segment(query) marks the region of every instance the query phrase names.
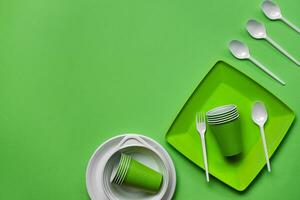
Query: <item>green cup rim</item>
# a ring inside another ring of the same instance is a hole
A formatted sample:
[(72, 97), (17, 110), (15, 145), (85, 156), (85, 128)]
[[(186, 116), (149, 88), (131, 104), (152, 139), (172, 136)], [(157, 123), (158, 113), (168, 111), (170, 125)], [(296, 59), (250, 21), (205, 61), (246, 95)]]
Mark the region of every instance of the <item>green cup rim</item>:
[(221, 125), (226, 123), (231, 122), (239, 118), (239, 113), (237, 116), (230, 119), (219, 122), (208, 122), (209, 125)]
[(124, 175), (127, 163), (129, 162), (129, 157), (127, 155), (123, 154), (122, 154), (124, 158), (124, 160), (121, 164), (121, 170), (119, 171), (118, 178), (116, 184), (120, 185), (122, 180), (122, 178)]
[(239, 115), (239, 113), (236, 113), (232, 114), (228, 116), (222, 118), (216, 119), (207, 119), (207, 122), (210, 123), (216, 123), (226, 121), (230, 119), (234, 118)]
[(118, 178), (118, 174), (120, 170), (121, 166), (121, 164), (123, 161), (124, 157), (122, 157), (122, 154), (121, 154), (118, 164), (113, 167), (113, 170), (111, 174), (110, 182), (111, 182), (115, 183), (117, 178)]
[(237, 106), (233, 104), (228, 104), (230, 105), (225, 105), (216, 107), (206, 112), (206, 116), (209, 117), (224, 115), (224, 114), (232, 112), (233, 110), (237, 110)]
[(237, 109), (233, 109), (227, 112), (221, 113), (223, 114), (211, 115), (207, 115), (206, 113), (206, 117), (211, 118), (215, 118), (225, 116), (232, 113), (237, 112), (239, 111)]
[(232, 112), (228, 113), (224, 115), (213, 117), (207, 117), (207, 120), (222, 120), (230, 117), (239, 113), (237, 112), (239, 111), (235, 110)]
[(120, 179), (120, 184), (119, 182), (120, 185), (123, 184), (124, 181), (126, 176), (129, 169), (130, 164), (132, 159), (131, 156), (128, 156), (128, 158), (127, 162), (124, 167), (123, 173)]

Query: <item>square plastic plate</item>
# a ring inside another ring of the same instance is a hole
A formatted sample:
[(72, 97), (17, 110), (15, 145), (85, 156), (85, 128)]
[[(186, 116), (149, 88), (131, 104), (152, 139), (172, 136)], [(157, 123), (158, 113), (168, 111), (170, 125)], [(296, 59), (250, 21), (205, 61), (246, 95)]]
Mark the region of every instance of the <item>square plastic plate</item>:
[(214, 107), (229, 104), (236, 104), (239, 110), (242, 130), (241, 132), (243, 140), (243, 152), (239, 157), (232, 160), (222, 156), (216, 141), (210, 129), (207, 125), (206, 139), (209, 169), (210, 174), (237, 190), (242, 191), (246, 189), (266, 164), (259, 129), (252, 121), (251, 114), (252, 105), (254, 101), (259, 100), (263, 101), (268, 111), (268, 120), (265, 126), (265, 132), (269, 155), (271, 156), (277, 148), (294, 120), (295, 115), (289, 107), (268, 91), (263, 87), (244, 74), (222, 61), (218, 61), (215, 65), (201, 82), (179, 113), (168, 131), (166, 138), (168, 142), (186, 157), (202, 168), (204, 168), (203, 164), (200, 138), (195, 127), (195, 114), (199, 111), (207, 111)]

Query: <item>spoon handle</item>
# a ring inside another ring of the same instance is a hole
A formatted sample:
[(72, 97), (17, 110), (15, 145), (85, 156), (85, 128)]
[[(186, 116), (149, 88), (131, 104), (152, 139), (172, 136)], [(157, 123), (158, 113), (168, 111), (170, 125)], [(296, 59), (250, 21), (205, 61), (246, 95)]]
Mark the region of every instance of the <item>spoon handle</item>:
[(300, 66), (300, 62), (292, 56), (284, 49), (277, 43), (271, 38), (270, 37), (266, 37), (266, 40), (273, 46), (277, 49), (283, 54), (286, 56), (295, 63), (299, 66)]
[(281, 20), (293, 29), (299, 33), (300, 33), (300, 29), (295, 25), (285, 18), (283, 17), (281, 17)]
[(249, 60), (251, 61), (266, 73), (276, 80), (283, 85), (285, 85), (285, 82), (282, 80), (276, 75), (267, 68), (264, 66), (254, 58), (252, 57), (250, 57)]
[(267, 168), (270, 173), (271, 171), (271, 169), (269, 159), (267, 147), (266, 141), (265, 137), (264, 128), (263, 126), (260, 126), (260, 131), (262, 139), (263, 145), (265, 156), (265, 157), (267, 164)]

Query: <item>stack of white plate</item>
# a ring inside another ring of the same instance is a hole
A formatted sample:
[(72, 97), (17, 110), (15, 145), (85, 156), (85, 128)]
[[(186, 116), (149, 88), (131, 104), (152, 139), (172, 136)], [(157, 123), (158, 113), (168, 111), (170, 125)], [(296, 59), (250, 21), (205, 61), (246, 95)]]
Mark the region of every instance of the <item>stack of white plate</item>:
[[(95, 151), (90, 160), (87, 168), (86, 179), (87, 188), (89, 195), (92, 200), (171, 200), (176, 187), (176, 174), (173, 162), (168, 154), (163, 147), (153, 140), (145, 136), (133, 134), (128, 134), (124, 135), (118, 136), (107, 141), (103, 144)], [(160, 191), (156, 194), (152, 194), (133, 188), (126, 186), (122, 186), (111, 183), (111, 174), (115, 164), (119, 158), (121, 153), (125, 153), (131, 156), (135, 159), (153, 169), (163, 174), (163, 182)]]

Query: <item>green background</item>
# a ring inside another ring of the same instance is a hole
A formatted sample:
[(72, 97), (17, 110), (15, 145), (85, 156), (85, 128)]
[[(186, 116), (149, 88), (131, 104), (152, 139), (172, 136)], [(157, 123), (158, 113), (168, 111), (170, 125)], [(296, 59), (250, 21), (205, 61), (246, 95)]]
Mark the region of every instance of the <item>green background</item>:
[[(67, 199), (78, 200), (89, 199), (85, 186), (85, 169), (90, 156), (99, 145), (110, 137), (127, 132), (140, 133), (151, 137), (161, 143), (168, 151), (172, 157), (177, 171), (177, 187), (174, 200), (217, 199), (299, 199), (300, 169), (299, 149), (300, 135), (300, 127), (297, 120), (272, 158), (272, 173), (268, 174), (265, 168), (245, 192), (236, 192), (214, 178), (207, 185), (204, 172), (182, 156), (165, 141), (165, 134), (180, 109), (209, 69), (219, 60), (224, 60), (256, 80), (290, 106), (296, 114), (300, 113), (300, 94), (299, 89), (300, 69), (294, 64), (272, 48), (267, 42), (251, 39), (245, 31), (245, 23), (250, 17), (265, 22), (269, 35), (300, 60), (300, 36), (281, 22), (271, 22), (263, 14), (260, 9), (261, 0), (241, 1), (235, 0), (187, 0), (183, 1), (175, 0), (104, 0), (0, 0), (0, 199), (28, 199), (32, 200), (49, 199)], [(283, 87), (264, 74), (248, 61), (239, 61), (232, 57), (227, 48), (228, 41), (235, 38), (247, 42), (253, 55), (286, 81), (287, 85)], [(299, 0), (278, 0), (284, 15), (300, 27)]]

